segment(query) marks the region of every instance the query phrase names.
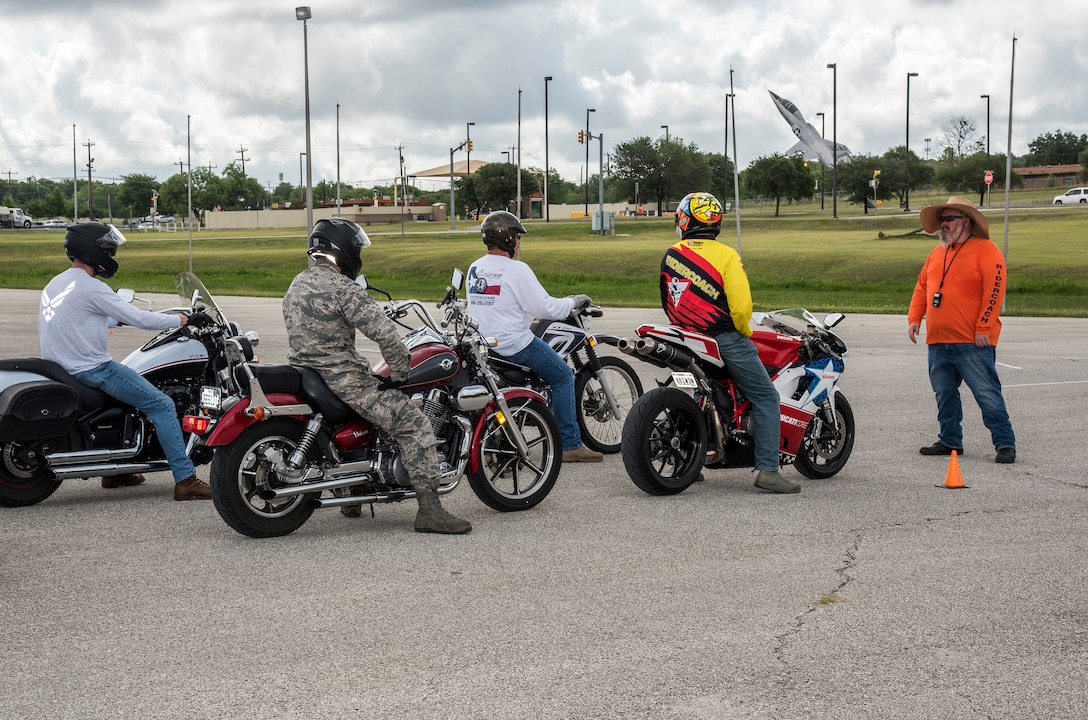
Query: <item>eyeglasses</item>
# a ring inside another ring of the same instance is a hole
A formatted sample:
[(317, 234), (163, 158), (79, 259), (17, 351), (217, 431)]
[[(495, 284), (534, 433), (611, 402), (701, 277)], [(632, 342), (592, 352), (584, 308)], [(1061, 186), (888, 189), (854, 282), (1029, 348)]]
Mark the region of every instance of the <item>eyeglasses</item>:
[(953, 222), (964, 219), (965, 216), (960, 216), (944, 215), (939, 218), (940, 222), (944, 223)]

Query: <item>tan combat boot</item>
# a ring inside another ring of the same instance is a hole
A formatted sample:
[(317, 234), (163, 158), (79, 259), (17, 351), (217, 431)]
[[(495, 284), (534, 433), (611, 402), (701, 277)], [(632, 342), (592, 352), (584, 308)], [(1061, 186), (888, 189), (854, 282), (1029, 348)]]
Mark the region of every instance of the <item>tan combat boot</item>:
[(801, 491), (801, 486), (785, 479), (776, 471), (759, 471), (756, 479), (754, 485), (758, 488), (775, 493), (797, 493)]
[(415, 520), (414, 527), (416, 532), (425, 533), (454, 534), (464, 534), (470, 532), (472, 528), (470, 522), (458, 518), (449, 513), (441, 504), (435, 485), (431, 483), (417, 485), (416, 491), (419, 507)]

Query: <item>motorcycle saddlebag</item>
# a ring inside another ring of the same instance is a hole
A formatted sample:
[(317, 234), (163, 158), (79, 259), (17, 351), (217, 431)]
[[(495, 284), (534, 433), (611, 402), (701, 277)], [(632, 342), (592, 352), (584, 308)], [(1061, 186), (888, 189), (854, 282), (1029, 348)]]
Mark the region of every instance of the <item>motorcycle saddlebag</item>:
[(48, 439), (62, 436), (68, 433), (75, 421), (80, 401), (75, 389), (65, 384), (44, 378), (35, 373), (4, 373), (5, 383), (0, 384), (3, 388), (0, 392), (0, 442), (22, 442), (35, 439)]

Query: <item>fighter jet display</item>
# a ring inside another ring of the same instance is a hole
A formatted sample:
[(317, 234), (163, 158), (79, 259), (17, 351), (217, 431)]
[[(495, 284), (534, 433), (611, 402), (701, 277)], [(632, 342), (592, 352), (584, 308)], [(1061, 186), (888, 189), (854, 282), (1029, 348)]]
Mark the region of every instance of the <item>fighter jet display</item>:
[(786, 152), (787, 157), (800, 155), (809, 159), (818, 159), (826, 165), (832, 165), (834, 158), (833, 153), (837, 153), (838, 161), (842, 162), (849, 159), (851, 155), (849, 148), (841, 143), (836, 146), (832, 141), (822, 138), (820, 133), (808, 122), (804, 118), (800, 111), (794, 103), (777, 95), (773, 92), (768, 90), (776, 107), (784, 119), (789, 123), (794, 134), (798, 137), (799, 141)]

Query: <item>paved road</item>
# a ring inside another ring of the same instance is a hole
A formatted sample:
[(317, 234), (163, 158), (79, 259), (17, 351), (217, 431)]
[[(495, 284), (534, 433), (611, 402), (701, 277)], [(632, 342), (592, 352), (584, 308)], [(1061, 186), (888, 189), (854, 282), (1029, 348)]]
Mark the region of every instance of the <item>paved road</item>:
[[(708, 480), (675, 497), (651, 498), (633, 487), (617, 455), (596, 466), (566, 466), (550, 498), (529, 513), (497, 514), (478, 501), (467, 486), (446, 497), (449, 507), (475, 524), (472, 534), (455, 538), (414, 534), (412, 505), (384, 506), (356, 521), (324, 511), (291, 536), (257, 542), (230, 531), (209, 503), (173, 503), (166, 474), (140, 487), (106, 491), (89, 481), (67, 481), (53, 497), (34, 507), (2, 510), (0, 572), (0, 718), (835, 718), (1076, 718), (1088, 714), (1088, 599), (1085, 595), (1088, 320), (1008, 318), (999, 352), (1000, 370), (1019, 443), (1017, 465), (997, 466), (975, 406), (969, 402), (962, 472), (970, 490), (943, 490), (947, 459), (919, 457), (916, 448), (935, 439), (935, 409), (925, 373), (925, 349), (907, 342), (904, 317), (854, 315), (839, 327), (852, 352), (843, 385), (859, 425), (854, 455), (843, 472), (828, 481), (804, 481), (801, 495), (775, 496), (756, 492), (750, 471), (709, 471)], [(36, 348), (36, 292), (0, 291), (1, 356), (32, 354)], [(264, 336), (260, 350), (266, 362), (282, 361), (285, 348), (277, 301), (225, 297), (228, 313)], [(657, 311), (616, 310), (596, 324), (600, 329), (625, 334)], [(120, 358), (149, 334), (125, 327), (110, 340)]]

